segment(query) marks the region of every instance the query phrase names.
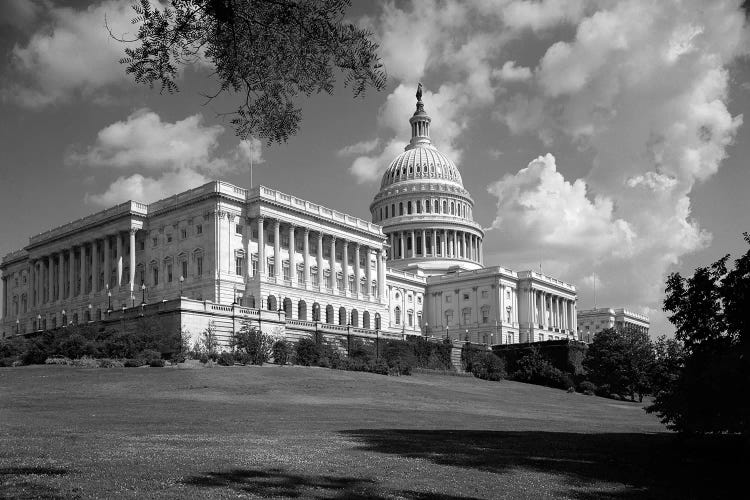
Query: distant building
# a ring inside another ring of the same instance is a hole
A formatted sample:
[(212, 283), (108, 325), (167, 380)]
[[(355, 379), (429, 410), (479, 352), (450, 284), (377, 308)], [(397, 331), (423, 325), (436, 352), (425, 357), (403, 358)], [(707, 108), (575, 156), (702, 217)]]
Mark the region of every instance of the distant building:
[(623, 308), (616, 309), (608, 308), (596, 308), (598, 309), (582, 310), (577, 311), (577, 319), (578, 331), (580, 340), (590, 343), (597, 332), (610, 328), (615, 328), (625, 330), (636, 330), (648, 334), (650, 324), (648, 316), (636, 313)]

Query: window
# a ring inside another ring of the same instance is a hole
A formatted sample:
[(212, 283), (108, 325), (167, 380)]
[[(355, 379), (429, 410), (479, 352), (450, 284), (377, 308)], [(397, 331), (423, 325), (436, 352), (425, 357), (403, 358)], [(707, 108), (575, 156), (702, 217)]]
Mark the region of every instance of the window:
[(510, 332), (507, 336), (507, 342), (508, 344), (512, 344), (513, 342), (513, 334), (511, 333)]
[(170, 263), (169, 262), (166, 266), (167, 276), (167, 281), (171, 283), (173, 278), (172, 268), (172, 264)]
[(203, 273), (203, 256), (199, 254), (196, 258), (196, 272), (197, 276), (201, 276)]
[(469, 293), (464, 293), (463, 296), (463, 300), (469, 300), (470, 298), (470, 297)]
[(291, 275), (290, 264), (288, 260), (284, 260), (282, 264), (283, 279), (288, 281), (291, 280)]
[(158, 243), (158, 239), (157, 237), (153, 237), (152, 240), (152, 247), (156, 247)]
[(376, 296), (377, 294), (377, 283), (376, 281), (372, 281), (370, 289), (370, 293), (372, 296)]
[(419, 296), (417, 298), (417, 304), (420, 305), (422, 304), (422, 298), (423, 297)]
[(483, 307), (481, 311), (482, 315), (482, 322), (483, 324), (487, 324), (489, 320), (489, 308), (487, 307)]
[(325, 284), (326, 288), (332, 288), (332, 277), (330, 271), (327, 271), (324, 276), (325, 278)]
[(337, 280), (337, 286), (338, 290), (343, 291), (345, 291), (344, 284), (343, 274), (341, 273), (337, 273), (336, 282)]
[(446, 325), (447, 325), (453, 322), (453, 312), (449, 310), (445, 312), (446, 320)]
[(243, 273), (244, 262), (244, 258), (242, 257), (235, 257), (235, 273), (236, 275), (241, 276)]
[(181, 264), (181, 268), (182, 272), (181, 276), (185, 278), (188, 276), (188, 265), (187, 260), (182, 260)]
[(274, 259), (273, 257), (269, 257), (268, 259), (267, 257), (267, 271), (269, 276), (275, 276), (275, 270)]
[(399, 306), (395, 306), (397, 307), (394, 310), (394, 316), (396, 326), (401, 324), (401, 310)]
[(195, 227), (196, 235), (198, 235), (202, 234), (202, 226), (201, 224), (197, 224)]
[(450, 303), (452, 300), (452, 296), (448, 294), (445, 297), (445, 301), (446, 303)]
[(252, 254), (251, 259), (251, 264), (252, 274), (253, 276), (257, 275), (258, 269), (258, 255), (256, 254)]
[(408, 311), (407, 316), (408, 322), (408, 326), (411, 327), (413, 326), (413, 311)]
[(488, 291), (486, 290), (482, 290), (481, 293), (481, 297), (483, 298), (487, 298), (488, 296)]
[(295, 238), (295, 244), (296, 250), (300, 252), (304, 251), (304, 235), (300, 238)]
[(183, 240), (187, 238), (187, 230), (186, 228), (182, 228), (180, 231), (180, 236)]
[(354, 276), (355, 275), (349, 275), (348, 278), (348, 290), (353, 293), (354, 291), (355, 293)]
[(139, 248), (141, 251), (145, 250), (145, 240), (140, 240), (139, 244)]
[(288, 234), (282, 234), (281, 237), (281, 246), (284, 248), (289, 248), (289, 238)]
[(251, 237), (252, 239), (257, 241), (258, 237), (258, 231), (257, 227), (253, 227), (251, 233)]
[(236, 224), (235, 227), (235, 233), (239, 235), (242, 235), (243, 233), (243, 226), (240, 224)]
[(310, 272), (311, 272), (311, 279), (313, 286), (319, 286), (320, 284), (319, 276), (317, 267), (313, 267)]
[(367, 288), (366, 281), (363, 277), (360, 281), (360, 293), (364, 295), (368, 294), (367, 293)]
[(152, 282), (153, 286), (157, 286), (159, 283), (159, 272), (158, 267), (153, 267), (152, 270)]
[(172, 241), (172, 235), (173, 234), (169, 233), (167, 235), (167, 243), (171, 243)]
[(467, 324), (471, 322), (471, 308), (465, 308), (462, 310), (463, 322), (465, 324)]
[(330, 245), (324, 245), (323, 250), (323, 255), (325, 258), (329, 258), (330, 256)]
[(298, 266), (296, 272), (297, 282), (300, 283), (304, 283), (304, 267), (300, 266)]

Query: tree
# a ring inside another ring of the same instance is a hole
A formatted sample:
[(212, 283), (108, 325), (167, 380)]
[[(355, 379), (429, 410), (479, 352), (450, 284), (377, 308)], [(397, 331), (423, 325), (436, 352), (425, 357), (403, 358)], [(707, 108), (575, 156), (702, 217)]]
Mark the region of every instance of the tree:
[(617, 329), (611, 328), (600, 331), (596, 334), (588, 350), (583, 364), (588, 373), (588, 378), (601, 388), (606, 387), (610, 393), (629, 398), (634, 401), (637, 394), (640, 402), (649, 389), (649, 377), (654, 361), (653, 346), (647, 334), (633, 329)]
[[(670, 313), (669, 319), (676, 327), (675, 337), (684, 344), (683, 361), (675, 379), (656, 395), (655, 402), (647, 410), (656, 413), (669, 428), (685, 433), (741, 433), (747, 436), (750, 430), (750, 399), (746, 395), (750, 384), (750, 264), (750, 249), (735, 262), (734, 270), (727, 269), (728, 254), (709, 266), (696, 269), (692, 277), (684, 278), (678, 272), (668, 276), (664, 310)], [(750, 245), (750, 235), (744, 233), (744, 240)]]
[(263, 332), (256, 326), (252, 325), (249, 320), (244, 320), (240, 330), (234, 333), (230, 344), (233, 350), (237, 353), (239, 358), (254, 365), (262, 365), (269, 360), (273, 352), (274, 343), (280, 338), (278, 336), (270, 335)]
[(176, 77), (181, 66), (192, 64), (202, 59), (213, 65), (213, 76), (218, 79), (218, 90), (207, 96), (209, 100), (225, 93), (238, 94), (240, 102), (231, 122), (242, 139), (253, 133), (272, 142), (284, 142), (298, 130), (302, 110), (294, 104), (298, 94), (332, 93), (335, 82), (335, 69), (344, 72), (344, 85), (351, 85), (355, 96), (360, 96), (369, 86), (381, 91), (385, 87), (386, 77), (370, 32), (343, 20), (350, 0), (171, 0), (168, 7), (160, 8), (158, 2), (141, 0), (133, 8), (136, 14), (133, 23), (139, 25), (136, 39), (128, 40), (111, 35), (120, 41), (136, 43), (124, 50), (126, 55), (120, 62), (127, 65), (126, 73), (133, 75), (135, 82), (152, 86), (158, 83), (162, 92), (178, 92)]
[(655, 358), (650, 375), (651, 391), (654, 396), (670, 389), (677, 380), (684, 365), (684, 350), (681, 342), (673, 338), (668, 338), (662, 334), (653, 344)]

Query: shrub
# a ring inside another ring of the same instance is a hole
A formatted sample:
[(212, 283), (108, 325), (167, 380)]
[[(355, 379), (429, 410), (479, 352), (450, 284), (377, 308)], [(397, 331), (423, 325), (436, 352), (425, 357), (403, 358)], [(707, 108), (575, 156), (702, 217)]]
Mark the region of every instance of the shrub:
[(61, 354), (71, 359), (80, 358), (85, 355), (90, 353), (87, 352), (87, 340), (82, 334), (74, 333), (67, 338), (61, 341), (59, 349)]
[(317, 364), (320, 356), (318, 346), (314, 340), (310, 338), (303, 338), (298, 341), (296, 352), (296, 363), (303, 366), (313, 366)]
[(285, 339), (278, 339), (273, 345), (272, 353), (275, 364), (284, 365), (289, 361), (290, 356), (291, 346), (289, 342)]
[(152, 358), (147, 364), (151, 367), (164, 367), (165, 365), (165, 360), (160, 358), (158, 359)]
[(248, 322), (245, 322), (239, 331), (234, 334), (231, 341), (231, 345), (235, 350), (248, 356), (249, 362), (256, 365), (261, 365), (269, 360), (271, 356), (274, 342), (278, 339), (274, 336), (263, 332), (259, 329)]
[(46, 365), (73, 365), (72, 360), (66, 357), (57, 355), (48, 358), (44, 361)]
[(417, 359), (411, 346), (408, 342), (394, 341), (387, 343), (384, 353), (384, 359), (390, 371), (395, 375), (410, 375), (413, 367), (416, 366)]
[(491, 352), (479, 352), (474, 355), (469, 370), (475, 377), (486, 380), (497, 381), (504, 379), (506, 376), (505, 364), (503, 360)]
[(579, 384), (578, 388), (579, 392), (581, 392), (586, 395), (594, 395), (597, 389), (596, 385), (588, 380), (585, 380)]
[(205, 353), (201, 353), (198, 358), (201, 364), (207, 364), (209, 360), (209, 358), (207, 354)]
[(98, 360), (99, 367), (104, 368), (120, 368), (124, 366), (123, 360), (108, 358), (103, 358)]
[(27, 365), (34, 364), (43, 364), (49, 356), (50, 354), (43, 346), (35, 342), (30, 342), (27, 349), (22, 355), (19, 361), (23, 364)]
[(99, 368), (99, 362), (95, 359), (88, 356), (83, 356), (79, 358), (72, 361), (73, 366), (84, 368)]
[(149, 364), (153, 361), (158, 360), (162, 360), (162, 356), (160, 352), (150, 349), (146, 349), (141, 352), (138, 357), (145, 359), (145, 364)]
[(219, 356), (217, 361), (219, 365), (226, 366), (233, 366), (235, 361), (234, 357), (232, 353), (227, 351), (223, 351)]
[(141, 358), (129, 358), (124, 361), (124, 367), (138, 367), (142, 366), (146, 364), (145, 360)]
[(540, 385), (563, 389), (567, 389), (574, 386), (571, 376), (555, 367), (539, 353), (538, 349), (532, 349), (529, 353), (522, 357), (518, 362), (518, 370), (512, 374), (513, 380)]

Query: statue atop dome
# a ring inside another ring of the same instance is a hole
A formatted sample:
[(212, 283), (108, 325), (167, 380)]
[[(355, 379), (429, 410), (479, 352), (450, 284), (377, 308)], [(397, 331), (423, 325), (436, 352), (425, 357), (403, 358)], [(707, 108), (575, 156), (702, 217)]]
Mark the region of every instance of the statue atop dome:
[(423, 87), (421, 82), (419, 82), (416, 94), (416, 97), (418, 101), (421, 101), (422, 93), (422, 89)]

